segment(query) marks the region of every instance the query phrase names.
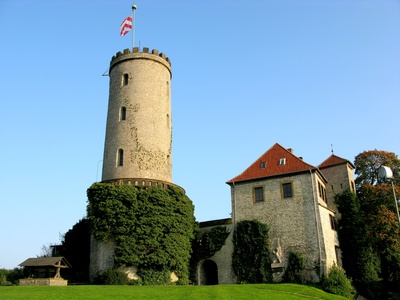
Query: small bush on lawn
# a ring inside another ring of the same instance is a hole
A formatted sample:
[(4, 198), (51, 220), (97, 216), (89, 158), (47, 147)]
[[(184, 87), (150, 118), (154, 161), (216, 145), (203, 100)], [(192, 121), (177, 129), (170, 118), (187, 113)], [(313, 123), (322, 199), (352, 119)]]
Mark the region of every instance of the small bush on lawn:
[(96, 285), (97, 284), (108, 285), (129, 285), (133, 283), (132, 280), (129, 279), (126, 274), (122, 272), (117, 270), (110, 269), (108, 270), (103, 272), (99, 274), (95, 280)]
[(295, 252), (290, 252), (289, 255), (288, 262), (288, 266), (285, 272), (284, 277), (284, 282), (301, 284), (305, 283), (305, 279), (303, 275), (304, 265), (304, 261), (303, 257), (299, 254)]
[(346, 297), (350, 299), (355, 299), (356, 291), (352, 284), (351, 280), (347, 277), (344, 270), (340, 266), (333, 265), (330, 270), (327, 276), (323, 280), (323, 289), (327, 292)]

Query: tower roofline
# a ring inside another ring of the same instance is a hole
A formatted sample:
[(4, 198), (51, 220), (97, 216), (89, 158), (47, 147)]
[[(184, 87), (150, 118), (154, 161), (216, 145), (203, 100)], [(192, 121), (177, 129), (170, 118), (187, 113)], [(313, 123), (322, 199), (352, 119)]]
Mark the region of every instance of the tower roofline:
[(134, 47), (132, 50), (128, 49), (124, 49), (121, 53), (121, 51), (117, 52), (112, 58), (110, 62), (110, 67), (109, 72), (118, 64), (124, 61), (138, 59), (148, 59), (163, 64), (169, 71), (172, 78), (171, 63), (169, 58), (163, 53), (158, 51), (159, 50), (154, 49), (150, 52), (149, 48), (145, 47), (143, 48), (142, 52), (139, 51), (139, 47)]

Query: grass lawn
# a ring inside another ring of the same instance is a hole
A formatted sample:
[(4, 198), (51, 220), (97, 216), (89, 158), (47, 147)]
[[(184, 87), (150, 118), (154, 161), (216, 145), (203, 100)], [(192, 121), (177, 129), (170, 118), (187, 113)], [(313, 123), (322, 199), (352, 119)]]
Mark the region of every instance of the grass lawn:
[(326, 293), (319, 289), (303, 285), (289, 284), (269, 284), (239, 285), (196, 286), (97, 286), (93, 285), (79, 286), (53, 287), (17, 286), (0, 287), (0, 299), (4, 300), (13, 299), (27, 299), (31, 300), (54, 299), (61, 300), (66, 299), (87, 300), (94, 299), (98, 300), (105, 299), (135, 299), (146, 300), (154, 299), (161, 300), (178, 299), (203, 300), (214, 299), (218, 300), (223, 299), (251, 300), (262, 299), (280, 300), (289, 299), (313, 299), (342, 300), (346, 298)]

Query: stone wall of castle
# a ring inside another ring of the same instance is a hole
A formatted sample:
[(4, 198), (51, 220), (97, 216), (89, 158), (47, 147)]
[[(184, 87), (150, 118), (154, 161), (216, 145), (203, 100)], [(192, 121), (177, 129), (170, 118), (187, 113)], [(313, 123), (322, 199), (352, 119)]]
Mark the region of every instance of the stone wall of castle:
[(159, 54), (156, 49), (151, 52), (145, 47), (141, 53), (135, 47), (132, 53), (127, 49), (113, 57), (110, 64), (110, 87), (102, 177), (103, 181), (122, 178), (142, 178), (153, 179), (172, 183), (172, 130), (170, 93), (171, 67), (169, 59), (163, 54)]
[[(230, 233), (225, 241), (225, 245), (216, 254), (206, 260), (212, 260), (217, 266), (218, 278), (218, 284), (229, 284), (236, 283), (236, 279), (232, 271), (232, 265), (233, 243), (233, 238), (234, 226), (231, 219), (230, 219), (221, 224), (218, 220), (215, 222), (210, 222), (210, 225), (201, 225), (201, 226), (198, 238), (207, 231), (217, 226), (225, 226)], [(205, 284), (207, 274), (205, 274), (203, 266), (205, 260), (203, 260), (198, 263), (197, 268), (197, 284), (201, 285)]]
[[(329, 237), (324, 238), (324, 233), (329, 232), (333, 235), (325, 202), (318, 195), (317, 181), (322, 179), (314, 172), (306, 172), (290, 176), (278, 177), (253, 181), (237, 183), (231, 186), (232, 206), (233, 215), (236, 221), (256, 219), (269, 225), (271, 247), (279, 243), (282, 251), (282, 264), (287, 265), (289, 252), (297, 252), (304, 255), (307, 270), (306, 276), (309, 281), (319, 281), (321, 272), (326, 270), (325, 263), (328, 255), (330, 260), (335, 259), (331, 256), (332, 251), (327, 252), (326, 248), (330, 246), (335, 252), (335, 246), (329, 241)], [(289, 198), (284, 198), (282, 187), (283, 183), (291, 183), (293, 195)], [(263, 187), (264, 201), (256, 202), (254, 198), (254, 191), (255, 187)]]

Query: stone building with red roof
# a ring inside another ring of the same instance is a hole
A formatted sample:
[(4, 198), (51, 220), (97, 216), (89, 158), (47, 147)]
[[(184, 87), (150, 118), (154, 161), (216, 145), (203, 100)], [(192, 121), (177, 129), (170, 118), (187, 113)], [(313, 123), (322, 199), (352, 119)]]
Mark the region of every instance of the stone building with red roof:
[(305, 278), (309, 281), (317, 283), (333, 264), (341, 264), (339, 243), (335, 225), (337, 210), (334, 200), (334, 195), (348, 189), (354, 189), (353, 165), (347, 160), (333, 154), (317, 167), (304, 162), (302, 158), (295, 155), (291, 149), (287, 149), (276, 143), (240, 174), (227, 181), (231, 189), (232, 219), (226, 219), (200, 223), (203, 232), (215, 226), (226, 226), (232, 231), (223, 248), (212, 257), (199, 264), (198, 275), (199, 284), (204, 284), (208, 282), (208, 278), (213, 278), (214, 283), (231, 283), (236, 281), (232, 272), (231, 258), (233, 253), (232, 236), (234, 225), (239, 221), (256, 219), (270, 227), (269, 235), (274, 274), (274, 280), (279, 281), (282, 277), (287, 266), (289, 253), (294, 252), (301, 253), (305, 260)]

